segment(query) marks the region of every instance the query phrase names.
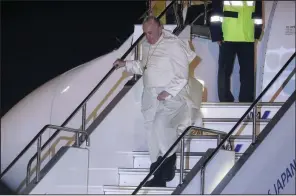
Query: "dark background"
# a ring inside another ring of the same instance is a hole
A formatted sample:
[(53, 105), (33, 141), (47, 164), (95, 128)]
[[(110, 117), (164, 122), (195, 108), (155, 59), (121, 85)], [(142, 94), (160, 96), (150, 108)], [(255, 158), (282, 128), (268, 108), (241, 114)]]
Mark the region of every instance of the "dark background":
[(7, 1), (1, 2), (1, 117), (19, 101), (39, 86), (70, 69), (80, 65), (106, 53), (110, 52), (121, 45), (133, 32), (134, 24), (142, 23), (140, 18), (146, 9), (146, 1), (113, 1), (108, 1)]
[[(134, 24), (138, 24), (142, 22), (140, 18), (146, 9), (146, 1), (109, 1), (90, 1), (86, 2), (78, 1), (1, 1), (1, 117), (19, 101), (35, 89), (50, 80), (66, 71), (107, 53), (119, 47), (133, 32)], [(4, 184), (0, 182), (0, 194), (14, 194)]]

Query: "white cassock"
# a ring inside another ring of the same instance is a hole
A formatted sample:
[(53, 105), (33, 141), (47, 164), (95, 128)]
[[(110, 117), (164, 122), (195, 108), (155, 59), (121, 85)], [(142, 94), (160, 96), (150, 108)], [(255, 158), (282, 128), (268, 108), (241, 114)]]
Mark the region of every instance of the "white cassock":
[[(143, 60), (130, 60), (126, 61), (126, 71), (136, 74), (143, 75), (143, 85), (144, 87), (142, 97), (142, 111), (148, 133), (148, 144), (150, 153), (151, 163), (155, 162), (159, 156), (163, 156), (177, 139), (178, 134), (177, 130), (184, 131), (185, 128), (193, 124), (192, 118), (195, 118), (197, 109), (200, 107), (202, 89), (190, 89), (191, 84), (194, 86), (195, 79), (189, 81), (189, 64), (197, 55), (190, 49), (189, 45), (170, 32), (164, 30), (159, 40), (153, 45), (148, 44), (148, 50)], [(165, 101), (158, 101), (156, 96), (163, 91), (167, 91), (170, 95)], [(177, 146), (170, 154), (170, 156), (177, 151)], [(193, 96), (189, 93), (192, 91)], [(194, 98), (194, 94), (198, 96)]]

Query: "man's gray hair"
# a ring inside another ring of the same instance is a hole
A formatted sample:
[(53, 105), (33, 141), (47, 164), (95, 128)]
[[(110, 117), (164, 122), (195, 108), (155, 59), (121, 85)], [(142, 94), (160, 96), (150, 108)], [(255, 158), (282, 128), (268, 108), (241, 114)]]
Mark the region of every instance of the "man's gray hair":
[(152, 16), (147, 16), (144, 20), (142, 24), (145, 24), (147, 22), (151, 21), (151, 20), (157, 23), (159, 27), (160, 26), (162, 25), (160, 21), (157, 17), (150, 15)]

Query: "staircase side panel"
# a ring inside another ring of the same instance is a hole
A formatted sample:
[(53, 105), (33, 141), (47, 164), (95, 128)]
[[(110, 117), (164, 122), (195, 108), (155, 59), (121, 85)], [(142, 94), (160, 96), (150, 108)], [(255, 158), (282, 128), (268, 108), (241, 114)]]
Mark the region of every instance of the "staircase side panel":
[(295, 148), (295, 91), (285, 105), (280, 110), (273, 120), (259, 136), (256, 144), (249, 147), (246, 152), (212, 193), (213, 194), (295, 194), (295, 179), (296, 171)]
[(32, 190), (29, 194), (88, 194), (88, 167), (89, 153), (88, 149), (78, 148), (72, 148), (74, 147), (68, 149), (67, 153), (64, 154), (61, 158), (53, 167)]

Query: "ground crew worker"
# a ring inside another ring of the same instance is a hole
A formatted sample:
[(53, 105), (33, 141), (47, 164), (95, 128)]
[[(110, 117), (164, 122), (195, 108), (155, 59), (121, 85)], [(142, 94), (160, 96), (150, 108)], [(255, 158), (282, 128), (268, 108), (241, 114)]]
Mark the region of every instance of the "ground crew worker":
[(260, 38), (262, 30), (262, 1), (228, 1), (216, 0), (212, 2), (212, 14), (210, 20), (211, 21), (210, 28), (212, 40), (214, 42), (218, 42), (219, 46), (219, 55), (218, 86), (218, 95), (221, 102), (233, 102), (234, 98), (230, 90), (230, 80), (233, 69), (235, 56), (237, 54), (240, 67), (240, 84), (241, 82), (239, 97), (239, 102), (253, 102), (255, 97), (254, 84), (255, 75), (254, 66), (255, 61), (254, 56), (255, 55), (254, 48), (254, 42)]
[[(202, 94), (202, 91), (198, 92), (199, 95), (193, 96), (199, 90), (188, 87), (192, 80), (189, 76), (189, 65), (196, 56), (195, 52), (190, 49), (189, 45), (181, 40), (169, 31), (164, 30), (158, 19), (154, 16), (150, 16), (143, 21), (143, 30), (146, 36), (145, 42), (149, 48), (143, 60), (126, 60), (128, 61), (116, 60), (113, 66), (120, 67), (125, 67), (128, 72), (143, 75), (143, 81), (142, 108), (141, 108), (144, 118), (146, 128), (148, 132), (148, 146), (151, 162), (150, 172), (156, 165), (158, 160), (166, 153), (177, 138), (177, 130), (183, 126), (182, 131), (192, 124), (193, 108), (200, 109), (198, 105), (195, 101), (201, 99), (196, 97)], [(154, 174), (154, 178), (146, 183), (144, 186), (148, 186), (165, 187), (167, 182), (172, 180), (175, 175), (177, 146), (169, 155), (164, 164)]]

